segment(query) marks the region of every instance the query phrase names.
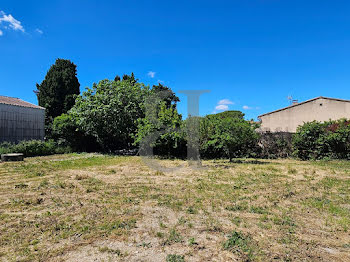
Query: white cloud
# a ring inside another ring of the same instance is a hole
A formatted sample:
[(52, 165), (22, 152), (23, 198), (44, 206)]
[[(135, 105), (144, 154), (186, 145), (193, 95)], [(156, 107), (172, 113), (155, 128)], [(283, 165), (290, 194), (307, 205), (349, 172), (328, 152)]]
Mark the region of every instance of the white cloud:
[(37, 28), (36, 30), (35, 28), (35, 32), (40, 33), (38, 34), (43, 34), (43, 31)]
[(154, 78), (156, 73), (157, 72), (149, 71), (147, 74), (149, 77)]
[[(2, 26), (6, 29), (12, 29), (16, 31), (20, 31), (25, 32), (25, 30), (23, 26), (22, 26), (20, 21), (16, 20), (11, 14), (7, 15), (2, 11), (0, 11), (0, 25), (4, 25)], [(4, 34), (3, 33), (2, 30), (0, 35)]]
[(226, 105), (217, 105), (215, 108), (215, 110), (222, 111), (228, 110), (228, 106)]
[(158, 83), (163, 84), (164, 84), (164, 81), (162, 80), (157, 80)]
[(235, 104), (233, 102), (228, 99), (223, 99), (219, 101), (218, 104), (219, 105), (230, 105)]
[(224, 111), (229, 110), (229, 105), (233, 105), (235, 103), (228, 99), (221, 99), (223, 100), (219, 100), (213, 112), (213, 113), (217, 113), (217, 111)]
[(258, 110), (261, 108), (259, 107), (252, 107), (245, 105), (242, 107), (244, 110), (252, 110), (253, 109)]
[(0, 36), (4, 35), (3, 34), (3, 33), (0, 29)]

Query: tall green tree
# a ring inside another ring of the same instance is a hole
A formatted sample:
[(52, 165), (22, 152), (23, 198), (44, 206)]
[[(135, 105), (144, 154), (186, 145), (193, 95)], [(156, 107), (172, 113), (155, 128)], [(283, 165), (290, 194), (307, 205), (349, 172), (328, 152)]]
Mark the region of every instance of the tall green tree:
[(94, 84), (92, 88), (88, 88), (76, 99), (76, 103), (69, 113), (76, 119), (78, 127), (83, 130), (86, 135), (94, 137), (104, 152), (112, 152), (119, 149), (126, 149), (132, 147), (133, 139), (137, 129), (137, 119), (145, 117), (144, 108), (144, 102), (146, 97), (149, 92), (149, 88), (141, 83), (134, 83), (134, 80), (113, 81), (107, 80), (101, 80), (98, 84)]
[(156, 95), (160, 97), (161, 99), (161, 100), (165, 101), (165, 104), (167, 108), (169, 108), (173, 105), (177, 106), (176, 105), (176, 103), (180, 101), (179, 97), (176, 96), (176, 95), (170, 88), (159, 83), (158, 85), (153, 85), (151, 92), (152, 95)]
[(120, 81), (124, 81), (128, 82), (133, 85), (137, 83), (138, 81), (138, 79), (136, 79), (134, 74), (133, 71), (130, 75), (124, 74), (122, 78), (118, 75), (115, 76), (114, 81), (116, 82)]
[(72, 108), (75, 102), (75, 96), (80, 94), (80, 90), (79, 89), (80, 85), (78, 80), (77, 75), (76, 65), (69, 60), (63, 59), (57, 59), (53, 65), (50, 68), (41, 84), (36, 84), (37, 90), (35, 91), (37, 95), (39, 105), (46, 108), (46, 116), (45, 121), (47, 129), (49, 131), (54, 118), (68, 112), (68, 110)]

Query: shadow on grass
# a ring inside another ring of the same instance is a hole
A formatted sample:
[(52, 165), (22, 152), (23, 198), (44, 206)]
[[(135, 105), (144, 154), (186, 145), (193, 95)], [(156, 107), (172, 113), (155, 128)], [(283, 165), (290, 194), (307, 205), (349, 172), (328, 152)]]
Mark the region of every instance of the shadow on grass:
[(228, 168), (231, 166), (229, 165), (238, 164), (246, 164), (261, 165), (276, 164), (268, 161), (263, 161), (255, 159), (232, 159), (231, 161), (227, 160), (223, 160), (218, 163), (217, 164), (214, 160), (215, 167), (219, 167)]

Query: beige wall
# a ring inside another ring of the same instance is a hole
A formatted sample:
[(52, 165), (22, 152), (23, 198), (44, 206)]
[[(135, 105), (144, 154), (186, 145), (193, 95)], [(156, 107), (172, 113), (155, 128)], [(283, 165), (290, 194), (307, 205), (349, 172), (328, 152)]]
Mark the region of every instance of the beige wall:
[(295, 132), (298, 126), (303, 124), (305, 122), (309, 122), (314, 120), (321, 121), (336, 120), (342, 118), (346, 118), (350, 119), (350, 102), (346, 102), (320, 98), (315, 100), (302, 104), (283, 110), (262, 116), (260, 118), (262, 122), (260, 130), (265, 131), (269, 131), (274, 132), (278, 131), (285, 132)]

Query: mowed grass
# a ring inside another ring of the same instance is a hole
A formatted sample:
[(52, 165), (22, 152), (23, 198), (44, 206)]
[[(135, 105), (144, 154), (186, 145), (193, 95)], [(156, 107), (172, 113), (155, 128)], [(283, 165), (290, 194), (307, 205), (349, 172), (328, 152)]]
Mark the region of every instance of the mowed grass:
[(230, 163), (224, 160), (203, 161), (203, 169), (190, 168), (185, 160), (159, 160), (160, 164), (167, 167), (185, 166), (167, 174), (148, 167), (139, 157), (122, 157), (88, 154), (68, 154), (59, 156), (28, 158), (23, 162), (0, 163), (0, 261), (243, 261), (350, 261), (350, 162), (340, 161), (308, 162), (292, 160), (257, 160), (241, 159)]

